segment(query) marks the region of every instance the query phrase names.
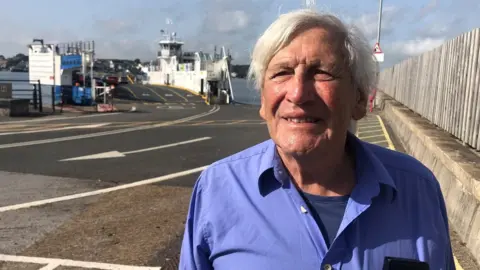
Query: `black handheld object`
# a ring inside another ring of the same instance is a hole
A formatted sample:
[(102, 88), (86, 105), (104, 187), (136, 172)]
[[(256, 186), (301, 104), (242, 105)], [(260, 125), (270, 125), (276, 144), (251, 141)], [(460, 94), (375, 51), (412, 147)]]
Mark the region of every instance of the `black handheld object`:
[(422, 262), (417, 260), (400, 258), (390, 257), (385, 257), (384, 261), (383, 270), (404, 270), (408, 269), (413, 270), (429, 270), (429, 264), (425, 262)]

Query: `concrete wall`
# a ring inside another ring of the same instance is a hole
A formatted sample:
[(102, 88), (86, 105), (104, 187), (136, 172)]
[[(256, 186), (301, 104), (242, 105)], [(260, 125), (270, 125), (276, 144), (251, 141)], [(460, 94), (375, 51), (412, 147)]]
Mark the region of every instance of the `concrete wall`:
[(388, 122), (408, 153), (419, 160), (432, 170), (440, 183), (447, 205), (447, 209), (452, 228), (456, 231), (476, 259), (480, 264), (480, 154), (472, 149), (465, 146), (451, 135), (439, 128), (390, 97), (379, 92), (378, 97), (384, 118)]

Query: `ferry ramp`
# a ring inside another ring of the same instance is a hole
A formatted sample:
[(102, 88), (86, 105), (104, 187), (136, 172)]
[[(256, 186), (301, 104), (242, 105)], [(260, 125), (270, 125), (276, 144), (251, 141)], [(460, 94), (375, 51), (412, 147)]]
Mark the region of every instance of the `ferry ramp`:
[(118, 98), (130, 100), (159, 103), (171, 106), (181, 106), (203, 104), (205, 103), (201, 96), (185, 90), (173, 87), (160, 85), (138, 84), (124, 84), (116, 86), (115, 92), (116, 90), (115, 96)]

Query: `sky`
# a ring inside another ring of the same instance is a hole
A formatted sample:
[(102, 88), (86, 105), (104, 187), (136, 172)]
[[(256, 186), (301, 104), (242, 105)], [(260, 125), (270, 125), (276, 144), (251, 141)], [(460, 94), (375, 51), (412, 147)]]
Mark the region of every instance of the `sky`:
[[(88, 40), (95, 40), (97, 58), (141, 59), (143, 61), (155, 60), (162, 29), (177, 33), (177, 37), (185, 41), (184, 50), (212, 52), (215, 45), (229, 48), (234, 59), (232, 64), (248, 64), (251, 50), (257, 38), (279, 14), (304, 7), (304, 1), (300, 0), (139, 0), (85, 0), (81, 1), (55, 0), (18, 0), (1, 2), (2, 12), (0, 19), (0, 54), (10, 57), (18, 53), (27, 53), (27, 46), (35, 38), (43, 38), (46, 43), (69, 42)], [(385, 61), (381, 67), (388, 67), (407, 58), (432, 49), (442, 44), (446, 41), (480, 26), (480, 0), (383, 0), (381, 40), (380, 45), (385, 55)], [(333, 13), (346, 22), (359, 26), (370, 41), (372, 48), (376, 42), (379, 0), (316, 0), (316, 9)]]

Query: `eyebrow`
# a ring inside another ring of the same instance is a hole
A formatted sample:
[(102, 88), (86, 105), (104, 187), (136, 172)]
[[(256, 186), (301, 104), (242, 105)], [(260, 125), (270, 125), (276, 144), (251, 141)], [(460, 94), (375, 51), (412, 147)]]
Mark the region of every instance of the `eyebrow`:
[[(320, 60), (315, 60), (306, 64), (310, 67), (317, 67), (328, 70), (336, 70), (340, 64), (341, 63), (334, 63), (336, 62), (331, 63), (323, 62)], [(271, 67), (272, 69), (285, 68), (292, 68), (292, 61), (290, 60), (285, 60), (273, 64)]]

